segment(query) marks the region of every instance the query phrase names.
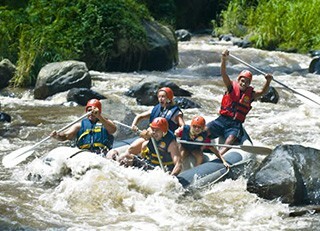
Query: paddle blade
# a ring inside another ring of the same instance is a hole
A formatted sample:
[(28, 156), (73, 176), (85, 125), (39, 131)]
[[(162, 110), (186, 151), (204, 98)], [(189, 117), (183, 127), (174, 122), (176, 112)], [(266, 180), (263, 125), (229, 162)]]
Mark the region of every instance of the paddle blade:
[(34, 153), (34, 150), (31, 148), (34, 146), (28, 146), (24, 147), (14, 151), (11, 153), (3, 157), (2, 162), (3, 166), (7, 168), (11, 168), (17, 165), (28, 158), (30, 156)]
[(240, 145), (240, 147), (242, 150), (253, 154), (268, 155), (272, 153), (273, 149), (265, 146), (258, 146), (244, 145)]

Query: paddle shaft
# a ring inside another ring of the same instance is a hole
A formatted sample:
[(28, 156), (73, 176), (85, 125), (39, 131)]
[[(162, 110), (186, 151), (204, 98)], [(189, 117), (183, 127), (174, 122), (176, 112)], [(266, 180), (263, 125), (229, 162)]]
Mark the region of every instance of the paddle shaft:
[[(152, 136), (151, 139), (153, 145), (156, 152), (159, 163), (162, 170), (165, 171), (165, 169), (162, 162), (159, 152), (155, 139)], [(114, 123), (118, 124), (127, 128), (131, 129), (131, 127), (130, 126), (125, 124), (118, 121), (114, 121)], [(141, 133), (141, 130), (136, 131), (139, 133)]]
[[(273, 78), (273, 81), (286, 88), (290, 90), (294, 93), (299, 95), (317, 104), (318, 105), (320, 105), (320, 103), (312, 99), (305, 95), (290, 87), (277, 80)], [(260, 73), (261, 74), (266, 75), (268, 74), (264, 72), (253, 66), (237, 57), (231, 54), (229, 54), (229, 56), (235, 59), (241, 63), (242, 63), (247, 66)]]
[(179, 139), (181, 140), (178, 140), (179, 143), (196, 145), (207, 146), (212, 146), (223, 147), (239, 149), (252, 153), (262, 154), (267, 155), (271, 153), (272, 151), (273, 150), (267, 147), (256, 146), (248, 145), (233, 145), (223, 144), (207, 143), (195, 142), (183, 140)]
[[(28, 157), (33, 154), (34, 151), (33, 150), (41, 144), (51, 138), (51, 136), (49, 136), (34, 144), (33, 146), (27, 147), (22, 148), (15, 151), (5, 156), (2, 160), (3, 165), (6, 167), (11, 167), (15, 166), (26, 159)], [(76, 120), (57, 131), (60, 132), (66, 129), (79, 121), (90, 114), (92, 113), (90, 112), (88, 112)]]
[[(68, 124), (62, 128), (57, 131), (57, 133), (59, 133), (65, 130), (81, 120), (86, 117), (93, 112), (90, 112), (92, 111), (88, 112), (83, 115), (74, 121)], [(47, 137), (37, 143), (31, 147), (29, 151), (35, 148), (46, 141), (51, 138), (51, 136), (47, 136)]]

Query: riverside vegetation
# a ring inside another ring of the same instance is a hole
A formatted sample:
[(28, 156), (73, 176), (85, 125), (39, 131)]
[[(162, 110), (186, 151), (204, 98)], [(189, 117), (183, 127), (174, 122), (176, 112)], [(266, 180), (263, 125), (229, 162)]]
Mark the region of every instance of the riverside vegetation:
[[(312, 49), (320, 49), (320, 17), (320, 7), (316, 0), (302, 0), (298, 1), (284, 0), (209, 0), (205, 3), (210, 6), (202, 11), (212, 13), (209, 21), (207, 14), (198, 14), (198, 17), (186, 12), (182, 7), (190, 7), (191, 1), (164, 0), (156, 3), (151, 0), (44, 0), (31, 0), (11, 1), (7, 0), (0, 4), (0, 58), (7, 58), (16, 65), (17, 69), (12, 82), (13, 86), (24, 87), (34, 85), (39, 70), (47, 63), (72, 59), (86, 62), (89, 68), (100, 70), (110, 55), (116, 49), (116, 42), (122, 38), (126, 38), (133, 47), (138, 47), (146, 42), (146, 35), (144, 29), (141, 25), (141, 21), (154, 19), (170, 26), (174, 29), (179, 29), (183, 27), (187, 29), (196, 30), (198, 24), (206, 26), (213, 22), (215, 34), (231, 33), (236, 36), (241, 37), (247, 36), (254, 46), (258, 48), (272, 50), (276, 49), (293, 50), (304, 53)], [(203, 5), (196, 3), (198, 7)]]

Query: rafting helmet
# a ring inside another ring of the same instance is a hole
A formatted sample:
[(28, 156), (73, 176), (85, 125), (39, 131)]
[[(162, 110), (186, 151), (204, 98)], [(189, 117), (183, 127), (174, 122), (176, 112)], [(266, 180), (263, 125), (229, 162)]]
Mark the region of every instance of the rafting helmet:
[(156, 118), (150, 123), (150, 127), (154, 129), (160, 129), (163, 133), (167, 133), (169, 128), (169, 127), (168, 123), (166, 119), (162, 117), (158, 117)]
[(86, 107), (85, 111), (86, 110), (87, 113), (89, 107), (96, 107), (98, 108), (100, 113), (101, 113), (102, 109), (101, 102), (97, 99), (92, 99), (88, 101)]
[(204, 118), (201, 116), (196, 116), (192, 119), (191, 124), (191, 126), (199, 126), (203, 128), (204, 127), (205, 127), (206, 122)]
[(158, 92), (159, 94), (160, 91), (164, 91), (166, 94), (167, 98), (171, 101), (173, 100), (174, 94), (171, 88), (167, 87), (163, 87), (159, 89)]
[(250, 80), (250, 84), (252, 80), (252, 73), (248, 70), (243, 70), (243, 72), (242, 70), (238, 76), (238, 82), (241, 77), (242, 77), (246, 78)]

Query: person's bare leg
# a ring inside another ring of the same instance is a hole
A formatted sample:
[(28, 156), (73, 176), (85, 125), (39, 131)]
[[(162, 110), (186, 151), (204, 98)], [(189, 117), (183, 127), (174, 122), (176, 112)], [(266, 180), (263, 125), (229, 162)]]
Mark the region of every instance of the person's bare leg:
[(188, 153), (186, 152), (188, 151), (184, 150), (186, 149), (181, 146), (180, 147), (181, 159), (182, 163), (186, 158)]
[[(235, 142), (237, 138), (235, 136), (231, 135), (229, 136), (228, 137), (225, 142), (225, 144), (230, 145), (231, 145)], [(220, 155), (222, 155), (226, 153), (230, 148), (226, 147), (222, 147), (219, 151)]]
[(194, 156), (196, 160), (195, 166), (197, 166), (203, 163), (203, 152), (200, 150), (194, 150), (192, 153), (193, 157)]

